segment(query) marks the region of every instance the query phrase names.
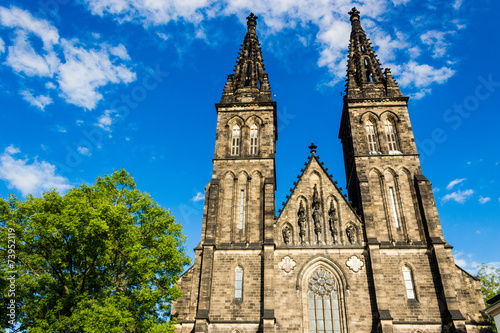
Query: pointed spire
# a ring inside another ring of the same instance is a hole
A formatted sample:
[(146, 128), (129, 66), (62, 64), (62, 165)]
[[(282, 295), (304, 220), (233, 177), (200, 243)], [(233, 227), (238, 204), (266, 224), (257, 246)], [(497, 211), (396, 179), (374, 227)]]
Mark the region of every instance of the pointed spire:
[(403, 96), (388, 69), (383, 73), (381, 69), (380, 63), (365, 32), (362, 28), (360, 21), (360, 12), (354, 7), (349, 13), (352, 27), (348, 55), (348, 61), (346, 93), (348, 98), (385, 97), (399, 97)]
[(257, 21), (258, 17), (251, 13), (247, 18), (247, 32), (242, 45), (235, 68), (234, 74), (228, 76), (228, 77), (220, 103), (243, 102), (268, 101), (272, 101), (272, 97), (268, 78), (268, 74), (264, 72), (264, 67), (262, 54), (256, 31)]

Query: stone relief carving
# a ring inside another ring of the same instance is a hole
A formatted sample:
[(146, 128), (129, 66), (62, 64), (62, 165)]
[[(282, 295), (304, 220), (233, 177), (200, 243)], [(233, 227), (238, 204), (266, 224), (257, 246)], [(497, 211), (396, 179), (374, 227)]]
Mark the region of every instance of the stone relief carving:
[(286, 273), (289, 273), (295, 268), (296, 264), (295, 260), (289, 256), (286, 256), (282, 258), (278, 265), (280, 269)]
[(346, 261), (346, 265), (350, 268), (349, 269), (355, 273), (359, 272), (362, 268), (364, 266), (364, 262), (360, 259), (357, 256), (353, 255)]

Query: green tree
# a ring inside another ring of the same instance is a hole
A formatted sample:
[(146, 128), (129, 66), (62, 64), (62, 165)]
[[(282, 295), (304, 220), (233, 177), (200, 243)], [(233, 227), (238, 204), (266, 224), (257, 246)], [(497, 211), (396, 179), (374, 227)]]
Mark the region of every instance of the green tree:
[[(500, 293), (500, 269), (490, 266), (482, 264), (478, 272), (478, 276), (480, 279), (482, 284), (482, 288), (483, 298), (487, 306), (486, 301), (490, 299)], [(492, 324), (494, 333), (498, 332), (493, 319), (490, 315), (490, 320)]]
[[(169, 211), (159, 206), (149, 195), (138, 190), (132, 177), (124, 169), (115, 172), (110, 176), (98, 177), (92, 186), (83, 185), (72, 189), (63, 196), (54, 191), (45, 192), (42, 197), (27, 196), (25, 201), (12, 196), (7, 199), (0, 198), (1, 251), (6, 259), (8, 233), (15, 234), (16, 276), (16, 321), (20, 326), (17, 331), (41, 332), (173, 332), (173, 322), (168, 320), (170, 303), (181, 295), (180, 290), (174, 284), (190, 261), (183, 246), (186, 237), (181, 233), (182, 228)], [(2, 274), (2, 304), (8, 303), (6, 274)], [(6, 314), (2, 312), (2, 327), (13, 327), (6, 322)], [(2, 262), (2, 271), (13, 270)]]

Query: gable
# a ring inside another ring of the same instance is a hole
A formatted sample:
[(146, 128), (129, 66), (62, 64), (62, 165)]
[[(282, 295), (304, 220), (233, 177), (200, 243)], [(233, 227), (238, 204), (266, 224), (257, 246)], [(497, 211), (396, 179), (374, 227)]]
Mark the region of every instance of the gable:
[(276, 221), (275, 236), (278, 246), (327, 245), (362, 245), (362, 235), (361, 220), (344, 196), (315, 154), (313, 153), (298, 180), (294, 185)]

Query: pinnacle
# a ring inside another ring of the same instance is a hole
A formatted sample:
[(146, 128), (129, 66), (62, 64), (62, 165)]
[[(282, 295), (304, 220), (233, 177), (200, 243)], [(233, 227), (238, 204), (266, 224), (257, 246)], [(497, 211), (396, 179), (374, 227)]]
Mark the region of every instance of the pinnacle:
[(242, 43), (234, 71), (233, 79), (233, 83), (230, 88), (225, 91), (220, 102), (237, 102), (244, 98), (248, 102), (249, 98), (255, 101), (272, 101), (271, 93), (267, 75), (263, 62), (262, 52), (256, 31), (257, 21), (258, 17), (251, 12), (247, 19), (247, 32)]
[(352, 27), (348, 52), (348, 62), (347, 85), (346, 94), (347, 98), (380, 97), (391, 97), (402, 96), (398, 86), (392, 78), (389, 71), (383, 72), (381, 68), (381, 64), (374, 51), (369, 39), (361, 26), (360, 19), (360, 12), (354, 7), (349, 13)]

